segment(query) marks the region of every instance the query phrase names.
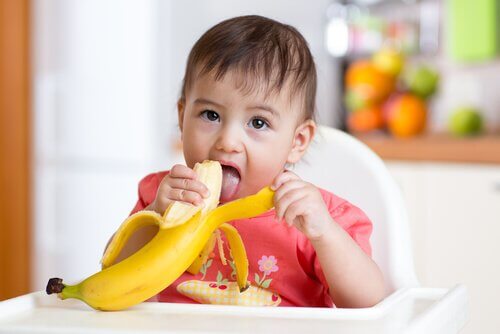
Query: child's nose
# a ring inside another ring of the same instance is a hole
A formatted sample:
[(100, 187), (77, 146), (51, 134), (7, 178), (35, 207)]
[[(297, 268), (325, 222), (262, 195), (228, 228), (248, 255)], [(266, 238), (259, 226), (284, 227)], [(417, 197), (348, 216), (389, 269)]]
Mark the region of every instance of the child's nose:
[(234, 152), (238, 152), (242, 151), (242, 134), (238, 133), (237, 129), (227, 127), (220, 132), (215, 145), (217, 150), (227, 152), (229, 153)]

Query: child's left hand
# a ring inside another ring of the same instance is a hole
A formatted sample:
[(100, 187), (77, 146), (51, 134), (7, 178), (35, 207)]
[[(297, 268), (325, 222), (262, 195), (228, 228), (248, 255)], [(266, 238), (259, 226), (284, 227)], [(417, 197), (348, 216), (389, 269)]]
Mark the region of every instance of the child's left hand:
[(289, 226), (293, 225), (303, 233), (311, 240), (319, 239), (324, 235), (332, 221), (326, 205), (318, 188), (312, 184), (304, 181), (298, 176), (290, 171), (286, 170), (276, 177), (271, 187), (275, 191), (274, 202), (277, 220), (281, 220), (284, 216), (286, 222)]

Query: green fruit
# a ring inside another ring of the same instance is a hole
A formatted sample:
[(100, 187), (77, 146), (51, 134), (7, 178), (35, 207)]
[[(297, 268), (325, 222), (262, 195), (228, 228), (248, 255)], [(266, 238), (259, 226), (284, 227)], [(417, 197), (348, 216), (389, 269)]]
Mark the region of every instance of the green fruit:
[(483, 127), (483, 120), (481, 115), (479, 111), (473, 108), (468, 107), (464, 107), (458, 109), (451, 114), (448, 125), (449, 131), (453, 134), (457, 136), (464, 136), (473, 135), (477, 134), (481, 132)]
[(404, 77), (404, 82), (411, 92), (425, 99), (429, 97), (434, 94), (437, 89), (438, 84), (439, 80), (439, 74), (434, 70), (426, 66), (420, 66), (410, 70)]

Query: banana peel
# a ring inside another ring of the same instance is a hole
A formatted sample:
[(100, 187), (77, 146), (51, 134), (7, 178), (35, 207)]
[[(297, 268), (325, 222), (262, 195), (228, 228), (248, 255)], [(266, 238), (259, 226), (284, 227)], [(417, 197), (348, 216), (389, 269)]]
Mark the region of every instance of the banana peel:
[[(219, 228), (225, 233), (230, 246), (237, 273), (237, 283), (240, 291), (247, 290), (248, 262), (241, 238), (234, 227), (225, 223), (233, 220), (254, 217), (272, 209), (274, 193), (269, 187), (265, 187), (255, 194), (229, 202), (223, 205), (203, 212), (199, 210), (186, 221), (172, 225), (165, 224), (165, 217), (151, 211), (142, 211), (131, 216), (123, 223), (113, 238), (102, 260), (102, 270), (75, 285), (67, 285), (59, 278), (50, 278), (46, 290), (47, 294), (56, 293), (60, 299), (74, 298), (79, 299), (95, 309), (107, 311), (122, 310), (149, 299), (166, 288), (188, 269), (192, 272), (197, 272), (206, 259), (205, 254), (211, 246), (214, 231)], [(160, 227), (157, 233), (150, 242), (129, 257), (118, 263), (114, 261), (128, 238), (136, 229), (147, 225), (156, 225)], [(162, 223), (169, 228), (161, 228)]]

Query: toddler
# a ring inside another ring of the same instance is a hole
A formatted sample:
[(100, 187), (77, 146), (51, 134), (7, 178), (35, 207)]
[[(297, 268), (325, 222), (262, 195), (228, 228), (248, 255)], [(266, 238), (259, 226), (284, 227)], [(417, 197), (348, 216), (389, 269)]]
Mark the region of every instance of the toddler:
[[(209, 190), (199, 181), (192, 169), (196, 163), (207, 159), (219, 161), (223, 168), (223, 181), (220, 202), (224, 203), (253, 194), (269, 184), (275, 192), (274, 199), (275, 209), (253, 218), (229, 222), (240, 232), (248, 255), (250, 289), (243, 293), (228, 293), (230, 285), (235, 283), (235, 271), (227, 247), (213, 253), (196, 276), (186, 272), (155, 298), (159, 301), (170, 302), (289, 306), (368, 307), (380, 302), (385, 295), (382, 273), (372, 259), (369, 239), (373, 225), (362, 211), (345, 200), (300, 178), (284, 167), (299, 161), (314, 137), (316, 129), (315, 116), (316, 74), (315, 65), (307, 43), (299, 32), (292, 27), (261, 16), (241, 16), (221, 22), (203, 34), (190, 51), (178, 106), (178, 117), (186, 166), (177, 164), (169, 170), (148, 175), (139, 182), (139, 199), (132, 213), (142, 210), (153, 210), (162, 214), (170, 203), (177, 200), (199, 206)], [(153, 226), (139, 231), (130, 239), (120, 257), (126, 257), (149, 241), (157, 230)]]

